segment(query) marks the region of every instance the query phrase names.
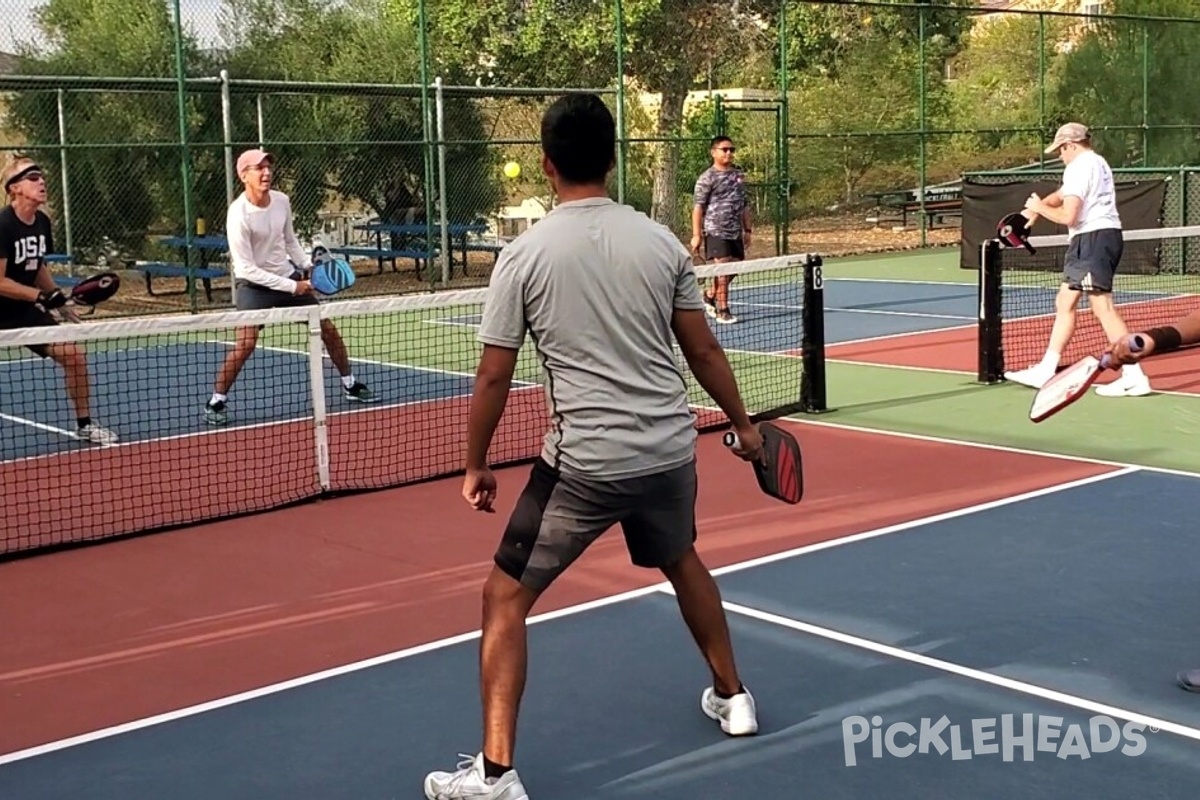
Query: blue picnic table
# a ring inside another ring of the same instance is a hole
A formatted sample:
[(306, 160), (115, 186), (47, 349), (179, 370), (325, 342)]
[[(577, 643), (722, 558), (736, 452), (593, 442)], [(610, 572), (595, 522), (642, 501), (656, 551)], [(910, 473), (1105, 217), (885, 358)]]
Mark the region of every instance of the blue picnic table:
[[(201, 279), (208, 301), (213, 301), (211, 280), (228, 276), (228, 271), (208, 266), (209, 253), (222, 253), (228, 251), (228, 240), (224, 235), (216, 234), (191, 236), (191, 246), (200, 252), (200, 263), (198, 267), (189, 267), (185, 252), (184, 263), (152, 261), (135, 261), (135, 268), (144, 274), (147, 293), (153, 296), (152, 277), (192, 277)], [(174, 235), (159, 239), (160, 243), (166, 246), (186, 251), (188, 242), (184, 235)]]
[[(390, 261), (395, 272), (397, 259), (412, 259), (416, 268), (420, 269), (426, 261), (440, 253), (440, 243), (443, 227), (439, 222), (432, 225), (433, 243), (427, 243), (426, 238), (430, 230), (424, 222), (402, 223), (375, 221), (355, 225), (353, 229), (375, 234), (375, 247), (341, 246), (329, 248), (332, 252), (350, 255), (373, 257), (377, 259), (380, 273), (384, 272), (384, 260)], [(464, 276), (466, 271), (468, 253), (472, 251), (484, 251), (496, 254), (504, 246), (497, 243), (471, 243), (468, 236), (487, 232), (488, 225), (482, 222), (458, 223), (447, 223), (445, 230), (452, 243), (451, 250), (461, 252)], [(384, 245), (384, 234), (389, 234), (389, 243)]]

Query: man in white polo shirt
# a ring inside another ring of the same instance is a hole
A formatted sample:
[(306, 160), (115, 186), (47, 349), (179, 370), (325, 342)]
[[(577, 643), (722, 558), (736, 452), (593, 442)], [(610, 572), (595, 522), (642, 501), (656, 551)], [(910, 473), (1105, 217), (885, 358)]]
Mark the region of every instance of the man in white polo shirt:
[[(242, 152), (237, 161), (237, 172), (245, 191), (232, 202), (227, 212), (226, 231), (238, 310), (254, 310), (317, 304), (310, 281), (303, 276), (312, 270), (311, 258), (304, 251), (294, 231), (290, 197), (272, 188), (274, 157), (259, 148)], [(205, 406), (206, 420), (213, 425), (226, 425), (228, 392), (256, 346), (261, 325), (238, 328), (234, 347), (230, 350), (218, 372), (212, 397)], [(370, 390), (354, 376), (345, 345), (334, 323), (324, 318), (321, 322), (322, 339), (331, 360), (340, 373), (345, 397), (352, 402), (370, 402), (374, 399)]]
[(730, 737), (757, 733), (755, 702), (740, 681), (719, 589), (695, 550), (696, 427), (672, 339), (676, 339), (694, 377), (728, 416), (742, 443), (736, 454), (747, 460), (761, 457), (763, 439), (746, 414), (733, 372), (708, 323), (690, 254), (668, 228), (609, 198), (605, 180), (615, 161), (616, 131), (613, 115), (594, 94), (571, 94), (552, 103), (541, 120), (543, 167), (560, 202), (546, 217), (507, 246), (493, 271), (478, 337), (483, 345), (470, 407), (463, 496), (475, 510), (492, 511), (497, 487), (486, 457), (497, 424), (504, 411), (518, 353), (528, 337), (543, 366), (550, 423), (541, 454), (507, 524), (484, 587), (480, 665), (484, 716), (482, 750), (453, 771), (428, 774), (424, 792), (429, 800), (527, 800), (528, 795), (513, 765), (518, 709), (526, 677), (526, 617), (541, 594), (603, 533), (620, 524), (633, 565), (660, 570), (673, 586), (680, 611), (713, 676), (698, 705)]
[[(1124, 249), (1121, 220), (1117, 209), (1112, 171), (1106, 160), (1093, 149), (1088, 129), (1080, 123), (1067, 123), (1060, 127), (1046, 153), (1059, 155), (1065, 165), (1062, 187), (1044, 199), (1033, 193), (1024, 206), (1026, 210), (1068, 228), (1068, 248), (1064, 261), (1064, 276), (1056, 300), (1056, 313), (1046, 353), (1041, 362), (1023, 370), (1005, 373), (1006, 379), (1039, 389), (1054, 376), (1063, 353), (1075, 330), (1076, 310), (1081, 296), (1086, 293), (1090, 306), (1111, 342), (1116, 342), (1129, 332), (1114, 304), (1112, 295), (1114, 278)], [(1138, 364), (1126, 364), (1118, 380), (1096, 387), (1096, 393), (1102, 396), (1141, 396), (1151, 393), (1150, 381)]]

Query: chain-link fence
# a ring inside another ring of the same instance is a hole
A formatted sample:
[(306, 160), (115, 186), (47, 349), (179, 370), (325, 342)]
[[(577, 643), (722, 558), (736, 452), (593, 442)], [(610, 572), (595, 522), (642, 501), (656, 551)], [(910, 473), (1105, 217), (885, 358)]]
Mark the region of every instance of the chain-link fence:
[(614, 108), (621, 138), (612, 193), (689, 237), (692, 186), (709, 161), (709, 140), (718, 132), (734, 138), (750, 191), (756, 234), (751, 257), (814, 249), (830, 255), (958, 243), (963, 173), (1060, 174), (1044, 148), (1058, 123), (1077, 118), (1094, 129), (1097, 148), (1118, 168), (1177, 170), (1200, 161), (1200, 113), (1186, 88), (1200, 63), (1200, 6), (1191, 0), (1062, 0), (1031, 9), (981, 0), (930, 2), (759, 0), (626, 4), (618, 0), (343, 0), (129, 0), (83, 4), (68, 0), (0, 0), (7, 24), (0, 34), (0, 150), (33, 154), (49, 175), (56, 248), (67, 271), (119, 264), (132, 278), (117, 313), (227, 306), (230, 296), (222, 240), (226, 206), (241, 189), (232, 162), (243, 148), (262, 145), (277, 155), (277, 186), (292, 195), (300, 237), (344, 250), (361, 278), (351, 292), (367, 294), (483, 284), (501, 246), (553, 207), (538, 148), (540, 113), (566, 91), (596, 91)]

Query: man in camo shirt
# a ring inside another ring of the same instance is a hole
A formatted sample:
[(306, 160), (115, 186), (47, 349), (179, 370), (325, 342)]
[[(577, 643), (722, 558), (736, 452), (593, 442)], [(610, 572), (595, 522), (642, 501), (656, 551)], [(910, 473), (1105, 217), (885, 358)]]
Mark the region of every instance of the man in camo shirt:
[[(697, 256), (701, 255), (701, 245), (703, 240), (705, 258), (716, 263), (744, 260), (752, 232), (748, 205), (746, 201), (745, 174), (732, 163), (736, 147), (728, 136), (713, 137), (710, 145), (713, 165), (702, 173), (695, 184), (691, 249)], [(729, 310), (728, 289), (733, 275), (716, 277), (712, 291), (705, 290), (704, 299), (707, 310), (719, 323), (734, 323), (737, 319)]]

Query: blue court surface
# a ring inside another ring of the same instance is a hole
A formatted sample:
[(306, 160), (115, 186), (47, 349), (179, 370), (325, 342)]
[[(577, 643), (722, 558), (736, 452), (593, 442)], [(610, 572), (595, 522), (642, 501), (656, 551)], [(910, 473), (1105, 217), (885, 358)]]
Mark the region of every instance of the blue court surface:
[[(118, 432), (123, 441), (145, 441), (224, 430), (209, 426), (202, 411), (212, 392), (213, 380), (229, 348), (223, 344), (197, 342), (124, 350), (103, 350), (89, 355), (95, 417)], [(5, 386), (0, 392), (0, 436), (6, 459), (72, 450), (85, 446), (68, 436), (74, 415), (65, 392), (62, 372), (51, 360), (30, 358), (0, 363)], [(260, 348), (247, 363), (230, 395), (230, 428), (270, 424), (309, 418), (313, 413), (307, 353)], [(339, 376), (326, 359), (325, 386), (327, 413), (340, 413), (434, 401), (470, 394), (472, 377), (454, 372), (355, 360), (354, 373), (378, 394), (378, 402), (368, 405), (350, 402), (343, 395)]]
[[(661, 586), (554, 614), (530, 626), (530, 676), (522, 710), (517, 763), (531, 798), (661, 798), (668, 800), (771, 798), (1191, 798), (1200, 796), (1200, 697), (1175, 688), (1175, 671), (1200, 664), (1195, 603), (1197, 530), (1189, 501), (1200, 489), (1198, 478), (1126, 469), (1015, 498), (810, 547), (718, 571), (743, 679), (759, 701), (759, 736), (729, 740), (698, 708), (707, 675), (667, 589)], [(98, 736), (79, 743), (0, 758), (0, 797), (10, 800), (170, 798), (194, 799), (419, 798), (426, 771), (447, 768), (480, 746), (476, 638), (464, 636)]]
[[(208, 426), (202, 414), (218, 368), (229, 349), (223, 342), (172, 342), (168, 344), (122, 349), (89, 347), (94, 416), (128, 443), (221, 431)], [(974, 284), (856, 279), (825, 280), (825, 337), (829, 344), (973, 327), (978, 317), (978, 293)], [(58, 366), (23, 351), (9, 351), (0, 362), (0, 459), (11, 460), (88, 447), (69, 436), (75, 425)], [(307, 355), (302, 350), (259, 348), (239, 377), (231, 396), (229, 427), (265, 425), (309, 418), (312, 414)], [(803, 342), (802, 287), (796, 283), (738, 285), (734, 281), (730, 304), (739, 321), (736, 325), (712, 325), (719, 340), (726, 349), (752, 354), (797, 354)], [(347, 339), (356, 374), (374, 389), (380, 408), (465, 397), (471, 393), (471, 373), (359, 359), (353, 338)], [(1010, 287), (1005, 294), (1007, 318), (1053, 313), (1054, 287)], [(449, 336), (439, 331), (478, 326), (479, 316), (448, 313), (428, 326), (430, 348), (454, 353)], [(328, 414), (361, 411), (365, 407), (345, 401), (336, 372), (326, 358), (325, 387)], [(1157, 294), (1121, 295), (1117, 302), (1165, 297)], [(385, 326), (375, 334), (389, 336)], [(396, 336), (409, 329), (398, 325)]]

